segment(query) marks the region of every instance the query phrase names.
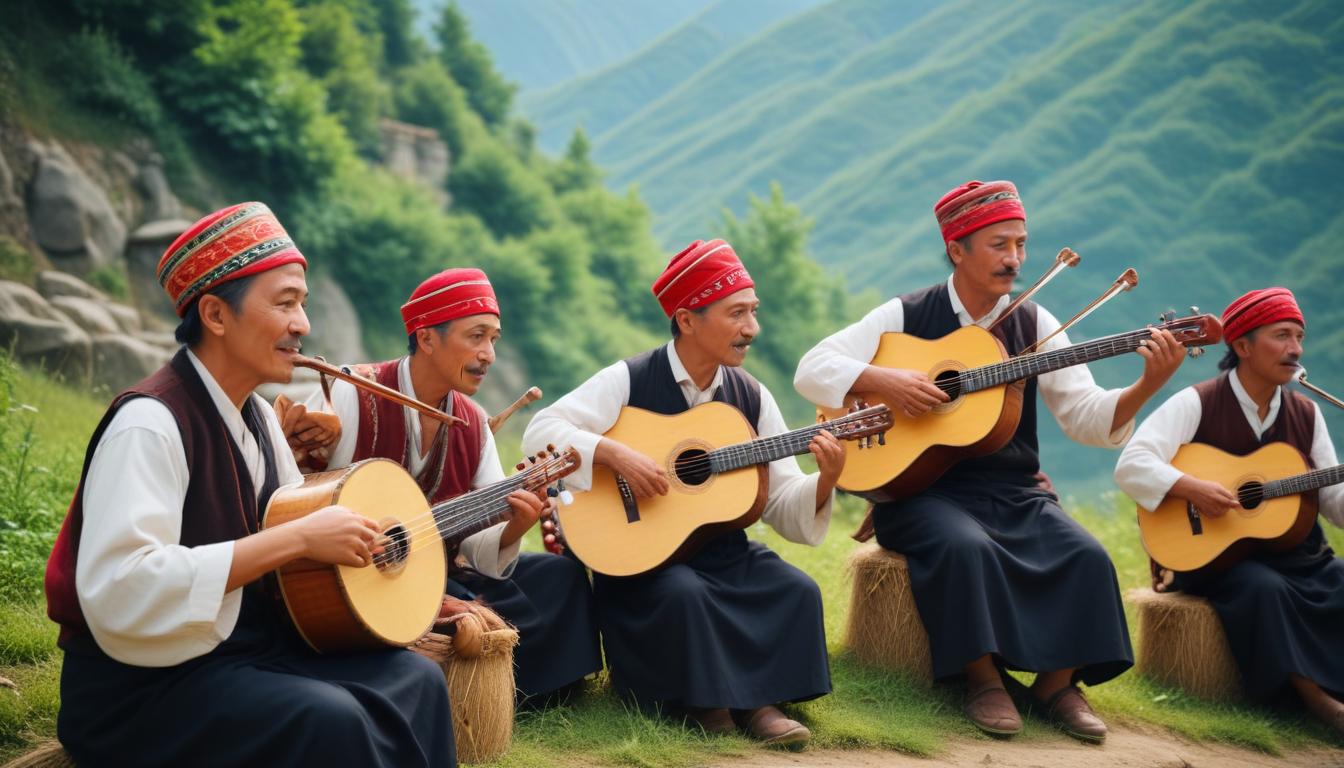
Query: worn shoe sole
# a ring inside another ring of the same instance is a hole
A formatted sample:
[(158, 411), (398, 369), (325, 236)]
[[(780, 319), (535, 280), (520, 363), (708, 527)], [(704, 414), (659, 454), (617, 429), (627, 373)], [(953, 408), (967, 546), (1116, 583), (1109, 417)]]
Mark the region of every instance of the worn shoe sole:
[(791, 749), (801, 749), (809, 743), (811, 738), (810, 729), (800, 724), (799, 726), (786, 732), (762, 741), (761, 743), (773, 747), (779, 747)]

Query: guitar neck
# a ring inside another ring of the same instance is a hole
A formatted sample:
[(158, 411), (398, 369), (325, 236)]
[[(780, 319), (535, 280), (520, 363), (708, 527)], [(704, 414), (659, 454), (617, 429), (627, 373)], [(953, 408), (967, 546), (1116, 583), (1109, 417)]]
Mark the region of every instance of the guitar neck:
[(808, 445), (818, 432), (846, 423), (851, 417), (845, 416), (833, 420), (808, 426), (776, 435), (727, 446), (711, 451), (709, 455), (711, 473), (718, 473), (771, 462), (783, 458), (800, 455), (808, 452)]
[(1313, 471), (1273, 481), (1266, 482), (1263, 487), (1264, 498), (1273, 498), (1310, 492), (1327, 486), (1344, 482), (1344, 464)]
[(1024, 355), (1005, 361), (966, 370), (960, 374), (961, 391), (966, 393), (978, 391), (1022, 380), (1064, 368), (1087, 363), (1135, 351), (1145, 339), (1151, 338), (1151, 328), (1104, 337), (1061, 349)]
[(431, 513), (441, 538), (451, 544), (459, 544), (463, 539), (503, 521), (510, 508), (507, 499), (509, 494), (525, 485), (528, 475), (525, 471), (499, 482), (469, 492), (431, 507)]

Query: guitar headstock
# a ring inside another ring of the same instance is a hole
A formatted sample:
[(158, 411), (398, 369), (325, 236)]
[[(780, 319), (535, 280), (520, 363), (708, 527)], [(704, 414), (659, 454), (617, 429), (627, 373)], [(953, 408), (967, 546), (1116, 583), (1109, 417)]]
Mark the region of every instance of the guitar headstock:
[(1188, 353), (1195, 358), (1203, 353), (1201, 347), (1216, 344), (1222, 340), (1222, 325), (1220, 319), (1208, 313), (1200, 314), (1198, 308), (1192, 306), (1190, 315), (1176, 319), (1174, 311), (1165, 312), (1159, 318), (1161, 322), (1156, 327), (1170, 331), (1175, 339), (1188, 349)]
[(562, 554), (565, 548), (563, 538), (554, 515), (556, 505), (567, 505), (573, 502), (573, 494), (566, 489), (563, 478), (578, 470), (582, 463), (579, 452), (573, 446), (562, 453), (556, 451), (554, 445), (548, 445), (546, 449), (515, 465), (520, 473), (526, 475), (520, 487), (548, 500), (547, 508), (540, 519), (544, 546), (554, 554)]
[(894, 417), (889, 407), (884, 404), (869, 406), (860, 400), (850, 407), (848, 414), (822, 423), (825, 429), (838, 439), (858, 441), (860, 448), (871, 446), (876, 435), (878, 445), (885, 445), (885, 432), (894, 426)]

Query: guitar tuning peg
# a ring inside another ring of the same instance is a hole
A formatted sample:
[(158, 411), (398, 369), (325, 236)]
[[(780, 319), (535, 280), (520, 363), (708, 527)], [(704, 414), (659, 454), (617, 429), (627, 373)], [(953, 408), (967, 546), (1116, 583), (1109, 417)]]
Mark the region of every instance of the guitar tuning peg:
[(555, 448), (554, 444), (547, 443), (546, 447), (544, 451), (553, 453), (555, 452)]
[(1197, 315), (1201, 312), (1198, 307), (1194, 305), (1190, 305), (1189, 309), (1191, 315)]
[(518, 462), (515, 466), (516, 470), (520, 471), (524, 470), (527, 466), (525, 462)]
[(573, 494), (567, 490), (561, 490), (559, 494), (559, 499), (561, 504), (567, 506), (572, 504), (574, 500)]
[(528, 456), (526, 461), (530, 464), (535, 464), (537, 460), (537, 457), (533, 456)]
[(559, 490), (553, 486), (547, 488), (547, 496), (551, 498), (556, 498), (559, 494)]
[(1159, 322), (1165, 323), (1174, 321), (1176, 315), (1175, 310), (1170, 308), (1159, 315)]
[(885, 446), (886, 444), (885, 436), (885, 432), (880, 432), (877, 436), (877, 441), (879, 446)]
[(1205, 353), (1205, 349), (1202, 347), (1191, 347), (1186, 351), (1190, 358), (1194, 358), (1201, 357)]

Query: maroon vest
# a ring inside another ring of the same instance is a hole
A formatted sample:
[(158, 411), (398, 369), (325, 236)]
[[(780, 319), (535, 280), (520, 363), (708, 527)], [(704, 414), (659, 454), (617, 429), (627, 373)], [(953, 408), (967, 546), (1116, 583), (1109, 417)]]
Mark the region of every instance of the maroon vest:
[[(49, 617), (61, 626), (58, 645), (69, 651), (73, 643), (87, 649), (92, 639), (80, 607), (76, 590), (76, 565), (83, 519), (83, 487), (97, 444), (122, 405), (137, 397), (150, 397), (166, 405), (177, 423), (185, 451), (189, 475), (179, 545), (193, 547), (240, 539), (258, 530), (259, 507), (264, 508), (267, 498), (258, 499), (243, 459), (207, 389), (183, 349), (178, 352), (167, 365), (116, 397), (89, 440), (80, 481), (46, 567), (45, 584)], [(249, 397), (243, 409), (244, 420), (257, 438), (264, 458), (267, 480), (262, 494), (268, 497), (278, 478), (272, 447), (254, 398)]]
[[(431, 505), (471, 491), (471, 483), (480, 463), (485, 424), (484, 413), (467, 397), (453, 390), (437, 407), (467, 421), (466, 425), (440, 429), (437, 433), (424, 468), (416, 479)], [(397, 462), (409, 470), (409, 443), (402, 405), (360, 389), (358, 393), (359, 411), (359, 430), (352, 462), (371, 458), (386, 458)], [(352, 366), (353, 371), (399, 391), (398, 370), (400, 359), (380, 363)]]

